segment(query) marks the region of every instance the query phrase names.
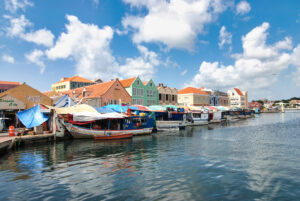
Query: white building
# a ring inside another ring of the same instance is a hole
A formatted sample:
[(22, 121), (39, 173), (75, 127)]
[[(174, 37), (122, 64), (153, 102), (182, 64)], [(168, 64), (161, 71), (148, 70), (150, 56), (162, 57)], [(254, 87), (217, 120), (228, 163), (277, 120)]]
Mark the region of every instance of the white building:
[(248, 106), (248, 91), (241, 91), (241, 90), (237, 88), (233, 88), (233, 89), (228, 90), (227, 94), (228, 94), (229, 101), (229, 105), (230, 107), (234, 107), (247, 108)]

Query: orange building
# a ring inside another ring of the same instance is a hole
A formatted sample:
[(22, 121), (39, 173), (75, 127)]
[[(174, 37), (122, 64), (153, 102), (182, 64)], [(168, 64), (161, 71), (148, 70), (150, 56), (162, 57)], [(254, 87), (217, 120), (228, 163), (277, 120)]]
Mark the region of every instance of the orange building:
[(184, 89), (178, 91), (178, 104), (182, 105), (195, 106), (208, 106), (209, 104), (209, 94), (205, 92), (200, 89), (192, 87), (188, 87)]
[(88, 86), (62, 92), (63, 94), (67, 94), (77, 103), (83, 103), (88, 104), (95, 107), (101, 107), (110, 104), (121, 104), (122, 101), (122, 103), (131, 104), (131, 97), (124, 87), (122, 85), (118, 79), (115, 79), (115, 80), (107, 82), (100, 83)]

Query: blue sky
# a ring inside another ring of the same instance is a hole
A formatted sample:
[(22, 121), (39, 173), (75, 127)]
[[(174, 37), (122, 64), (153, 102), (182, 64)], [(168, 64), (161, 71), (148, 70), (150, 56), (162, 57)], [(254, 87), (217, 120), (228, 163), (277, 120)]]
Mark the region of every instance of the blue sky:
[(25, 82), (42, 91), (50, 91), (51, 84), (59, 81), (61, 77), (80, 75), (89, 79), (100, 78), (106, 81), (118, 77), (122, 79), (139, 75), (144, 81), (152, 78), (157, 83), (161, 82), (169, 86), (181, 89), (187, 86), (202, 87), (225, 90), (234, 87), (249, 91), (250, 100), (260, 98), (279, 99), (300, 96), (300, 2), (296, 0), (277, 1), (267, 0), (263, 1), (199, 0), (67, 0), (38, 1), (28, 0), (2, 0), (0, 4), (0, 80)]

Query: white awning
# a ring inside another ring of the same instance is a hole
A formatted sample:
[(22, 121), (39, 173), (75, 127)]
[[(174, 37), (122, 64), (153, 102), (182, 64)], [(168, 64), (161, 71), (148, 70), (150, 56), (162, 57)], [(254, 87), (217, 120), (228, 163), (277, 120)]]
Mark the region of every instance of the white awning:
[(103, 119), (117, 119), (124, 118), (126, 115), (114, 112), (112, 113), (107, 113), (103, 114), (91, 112), (78, 112), (73, 114), (73, 120), (76, 121), (83, 122), (87, 121), (91, 121)]

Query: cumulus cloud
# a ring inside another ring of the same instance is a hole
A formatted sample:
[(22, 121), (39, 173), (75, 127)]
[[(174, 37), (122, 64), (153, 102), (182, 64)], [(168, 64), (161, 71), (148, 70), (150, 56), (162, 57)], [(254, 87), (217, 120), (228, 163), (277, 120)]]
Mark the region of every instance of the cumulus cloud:
[(43, 61), (42, 60), (43, 55), (44, 57), (44, 52), (40, 50), (34, 49), (31, 53), (25, 54), (25, 58), (30, 62), (35, 64), (40, 67), (40, 73), (44, 73), (45, 69), (45, 65)]
[(128, 77), (139, 76), (143, 79), (147, 80), (151, 78), (154, 74), (155, 73), (155, 69), (154, 67), (159, 65), (160, 61), (158, 60), (158, 56), (155, 52), (151, 51), (148, 50), (145, 46), (139, 45), (138, 44), (138, 49), (141, 54), (142, 55), (136, 58), (127, 58), (125, 64), (120, 66), (120, 72), (124, 77)]
[(171, 1), (163, 0), (124, 0), (124, 2), (129, 4), (133, 7), (142, 8), (146, 8), (149, 12), (144, 16), (140, 16), (128, 15), (122, 19), (122, 24), (126, 30), (130, 29), (134, 31), (133, 37), (133, 41), (138, 44), (142, 42), (157, 42), (165, 44), (169, 48), (181, 48), (189, 50), (192, 50), (194, 46), (194, 41), (196, 40), (199, 33), (204, 33), (204, 26), (216, 20), (219, 14), (223, 12), (231, 2), (230, 0), (225, 3), (221, 0), (169, 0)]
[(59, 59), (66, 59), (68, 58), (76, 60), (76, 73), (82, 76), (89, 78), (96, 78), (100, 77), (105, 80), (116, 76), (118, 65), (113, 56), (110, 47), (110, 43), (113, 37), (113, 33), (112, 27), (106, 26), (101, 29), (97, 26), (92, 24), (85, 24), (80, 21), (76, 16), (67, 15), (66, 17), (69, 22), (66, 26), (66, 32), (62, 33), (61, 34), (55, 44), (52, 48), (46, 51), (47, 58), (54, 60)]
[(28, 0), (4, 0), (5, 9), (11, 12), (11, 13), (15, 13), (18, 9), (20, 9), (24, 11), (27, 6), (33, 6), (33, 3)]
[(218, 44), (220, 49), (221, 49), (226, 45), (228, 45), (230, 50), (231, 50), (232, 39), (232, 35), (231, 33), (227, 31), (225, 26), (222, 26), (220, 30), (219, 37), (219, 42)]
[(266, 44), (269, 24), (264, 22), (261, 26), (256, 27), (247, 34), (242, 37), (243, 49), (243, 53), (235, 55), (235, 63), (232, 65), (224, 65), (218, 62), (208, 62), (204, 61), (200, 66), (199, 71), (189, 84), (197, 86), (205, 86), (214, 88), (227, 88), (237, 86), (248, 89), (255, 88), (263, 88), (271, 86), (276, 81), (278, 76), (281, 71), (287, 68), (298, 54), (297, 50), (295, 49), (293, 54), (286, 52), (291, 49), (292, 45), (291, 39), (287, 37), (283, 40), (271, 45)]
[(13, 63), (15, 62), (14, 57), (11, 56), (7, 54), (3, 54), (2, 56), (2, 60), (8, 63), (14, 64)]
[(244, 15), (248, 13), (248, 11), (249, 13), (251, 9), (251, 5), (246, 1), (243, 1), (239, 2), (236, 6), (236, 13), (239, 15)]
[(42, 45), (47, 47), (51, 47), (53, 44), (54, 36), (51, 31), (48, 30), (44, 28), (45, 29), (41, 29), (34, 31), (26, 32), (26, 28), (34, 25), (23, 15), (22, 15), (18, 18), (14, 18), (10, 16), (5, 16), (6, 19), (9, 19), (10, 22), (10, 26), (6, 28), (6, 33), (8, 37), (18, 37), (28, 42), (32, 42), (38, 45)]

